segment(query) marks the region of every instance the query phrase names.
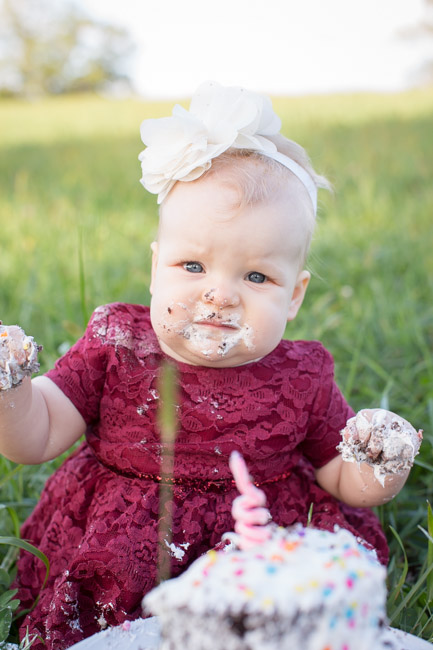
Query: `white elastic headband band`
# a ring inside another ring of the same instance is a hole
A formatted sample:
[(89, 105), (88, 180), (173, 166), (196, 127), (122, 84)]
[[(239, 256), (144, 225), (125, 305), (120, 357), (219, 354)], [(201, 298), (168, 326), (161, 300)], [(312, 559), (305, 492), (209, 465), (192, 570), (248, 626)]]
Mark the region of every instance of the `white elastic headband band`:
[(309, 195), (312, 202), (315, 214), (317, 211), (317, 187), (311, 175), (300, 165), (295, 161), (287, 156), (277, 151), (275, 152), (263, 151), (262, 154), (280, 163), (292, 172), (303, 184), (308, 192)]
[(171, 117), (145, 120), (141, 126), (141, 137), (147, 148), (139, 154), (142, 170), (141, 184), (150, 192), (158, 195), (158, 204), (162, 202), (176, 182), (197, 180), (211, 165), (212, 160), (231, 148), (254, 151), (275, 160), (291, 171), (302, 183), (310, 196), (315, 213), (317, 208), (317, 188), (313, 178), (306, 169), (289, 157), (279, 152), (271, 137), (280, 133), (281, 120), (274, 112), (269, 98), (239, 87), (224, 87), (210, 81), (201, 85), (193, 95), (189, 111), (178, 105), (174, 107)]

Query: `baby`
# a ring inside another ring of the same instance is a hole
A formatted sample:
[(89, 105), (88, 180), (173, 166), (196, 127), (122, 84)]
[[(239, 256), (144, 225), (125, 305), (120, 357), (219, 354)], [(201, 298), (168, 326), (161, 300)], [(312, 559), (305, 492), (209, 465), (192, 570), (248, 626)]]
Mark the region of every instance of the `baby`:
[[(22, 625), (44, 637), (48, 648), (65, 648), (104, 627), (139, 617), (141, 599), (156, 583), (159, 527), (169, 520), (172, 535), (161, 543), (170, 557), (172, 576), (178, 575), (197, 557), (220, 542), (222, 534), (234, 526), (230, 508), (237, 491), (227, 463), (232, 450), (241, 452), (255, 481), (266, 496), (274, 522), (284, 527), (298, 522), (333, 531), (336, 524), (353, 532), (386, 563), (387, 549), (384, 533), (369, 507), (387, 502), (403, 488), (422, 436), (399, 416), (373, 408), (355, 416), (334, 382), (332, 357), (319, 342), (281, 340), (287, 323), (296, 318), (311, 278), (304, 265), (316, 217), (317, 187), (327, 187), (326, 180), (315, 173), (303, 148), (280, 135), (280, 123), (268, 98), (240, 89), (205, 83), (194, 94), (189, 112), (177, 105), (171, 118), (144, 121), (141, 132), (146, 148), (141, 155), (144, 188), (156, 194), (161, 205), (158, 238), (152, 245), (151, 306), (115, 303), (96, 309), (83, 337), (44, 376), (29, 380), (32, 364), (21, 356), (22, 381), (0, 381), (0, 452), (20, 463), (40, 463), (59, 455), (85, 434), (84, 443), (48, 481), (38, 505), (21, 533), (47, 555), (51, 564), (50, 580)], [(161, 442), (157, 424), (161, 363), (168, 359), (176, 366), (178, 379), (178, 435), (174, 444)], [(17, 581), (23, 606), (31, 606), (43, 582), (43, 569), (34, 557), (21, 556)], [(3, 328), (4, 351), (0, 374), (6, 374), (28, 339), (20, 328)], [(173, 486), (173, 508), (159, 504), (159, 488), (166, 480)], [(174, 477), (161, 477), (161, 459), (166, 452), (174, 453)]]

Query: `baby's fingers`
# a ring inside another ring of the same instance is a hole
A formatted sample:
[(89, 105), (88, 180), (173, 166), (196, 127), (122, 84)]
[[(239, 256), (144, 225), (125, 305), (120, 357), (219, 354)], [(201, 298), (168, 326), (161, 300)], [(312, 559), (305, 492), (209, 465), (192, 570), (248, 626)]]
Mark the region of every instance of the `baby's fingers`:
[(383, 456), (384, 460), (389, 460), (398, 458), (404, 461), (413, 461), (414, 456), (417, 454), (422, 441), (422, 430), (418, 431), (405, 419), (390, 413), (390, 426), (389, 424), (390, 434), (384, 439), (383, 448)]
[(370, 436), (366, 449), (366, 453), (368, 457), (372, 460), (378, 458), (383, 449), (383, 437), (380, 431), (373, 429)]
[(368, 442), (370, 436), (371, 428), (368, 411), (360, 411), (359, 413), (347, 421), (345, 429), (343, 431), (343, 436), (346, 441), (351, 442), (365, 444)]
[(2, 357), (6, 358), (6, 353), (9, 358), (13, 358), (17, 363), (22, 364), (26, 361), (26, 355), (23, 344), (24, 344), (25, 334), (18, 326), (0, 326), (0, 341), (3, 348), (3, 352)]

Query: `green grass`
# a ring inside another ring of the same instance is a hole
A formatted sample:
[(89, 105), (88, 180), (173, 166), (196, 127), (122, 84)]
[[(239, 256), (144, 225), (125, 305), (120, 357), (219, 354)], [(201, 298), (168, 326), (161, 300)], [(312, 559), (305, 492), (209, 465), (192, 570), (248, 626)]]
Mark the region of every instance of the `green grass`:
[[(319, 338), (335, 356), (338, 383), (355, 409), (383, 405), (401, 414), (424, 431), (424, 442), (408, 483), (396, 499), (379, 512), (391, 546), (391, 559), (388, 575), (391, 624), (431, 641), (433, 637), (433, 571), (433, 519), (426, 503), (433, 496), (433, 260), (432, 251), (433, 159), (433, 89), (394, 95), (365, 95), (275, 99), (275, 108), (282, 117), (285, 134), (306, 146), (318, 171), (328, 176), (334, 185), (334, 195), (322, 194), (319, 221), (308, 264), (314, 275), (303, 308), (286, 333), (293, 338)], [(4, 101), (0, 103), (0, 218), (1, 224), (0, 289), (0, 318), (6, 323), (18, 323), (44, 345), (41, 370), (49, 369), (65, 345), (73, 342), (82, 332), (89, 315), (96, 305), (117, 300), (147, 303), (150, 259), (149, 246), (156, 229), (156, 201), (140, 187), (137, 154), (142, 149), (137, 128), (144, 117), (169, 114), (172, 105), (124, 101), (112, 102), (98, 97), (75, 97), (24, 103)], [(48, 475), (59, 465), (60, 459), (39, 467), (19, 467), (0, 457), (0, 505), (0, 536), (17, 536), (18, 526), (31, 510)], [(0, 544), (0, 594), (8, 589), (14, 571), (15, 547)]]

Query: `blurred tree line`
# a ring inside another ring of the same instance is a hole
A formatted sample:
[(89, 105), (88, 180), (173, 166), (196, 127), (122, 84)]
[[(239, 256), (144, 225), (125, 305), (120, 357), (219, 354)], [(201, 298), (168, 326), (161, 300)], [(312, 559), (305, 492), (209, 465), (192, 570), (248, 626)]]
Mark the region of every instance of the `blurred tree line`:
[[(419, 24), (410, 26), (406, 29), (401, 30), (400, 35), (404, 38), (411, 40), (416, 39), (426, 39), (431, 44), (433, 44), (433, 0), (424, 0), (424, 15)], [(421, 66), (416, 75), (418, 82), (431, 84), (433, 81), (433, 58), (429, 57)]]
[[(425, 17), (420, 26), (420, 34), (427, 38), (431, 41), (433, 41), (433, 0), (425, 0), (426, 8), (425, 13)], [(433, 60), (431, 59), (425, 63), (423, 67), (422, 72), (425, 78), (429, 82), (433, 82)]]
[(40, 95), (106, 90), (116, 84), (124, 89), (131, 87), (126, 65), (135, 48), (127, 31), (114, 25), (93, 20), (71, 0), (0, 0), (0, 96), (15, 96), (32, 97)]

